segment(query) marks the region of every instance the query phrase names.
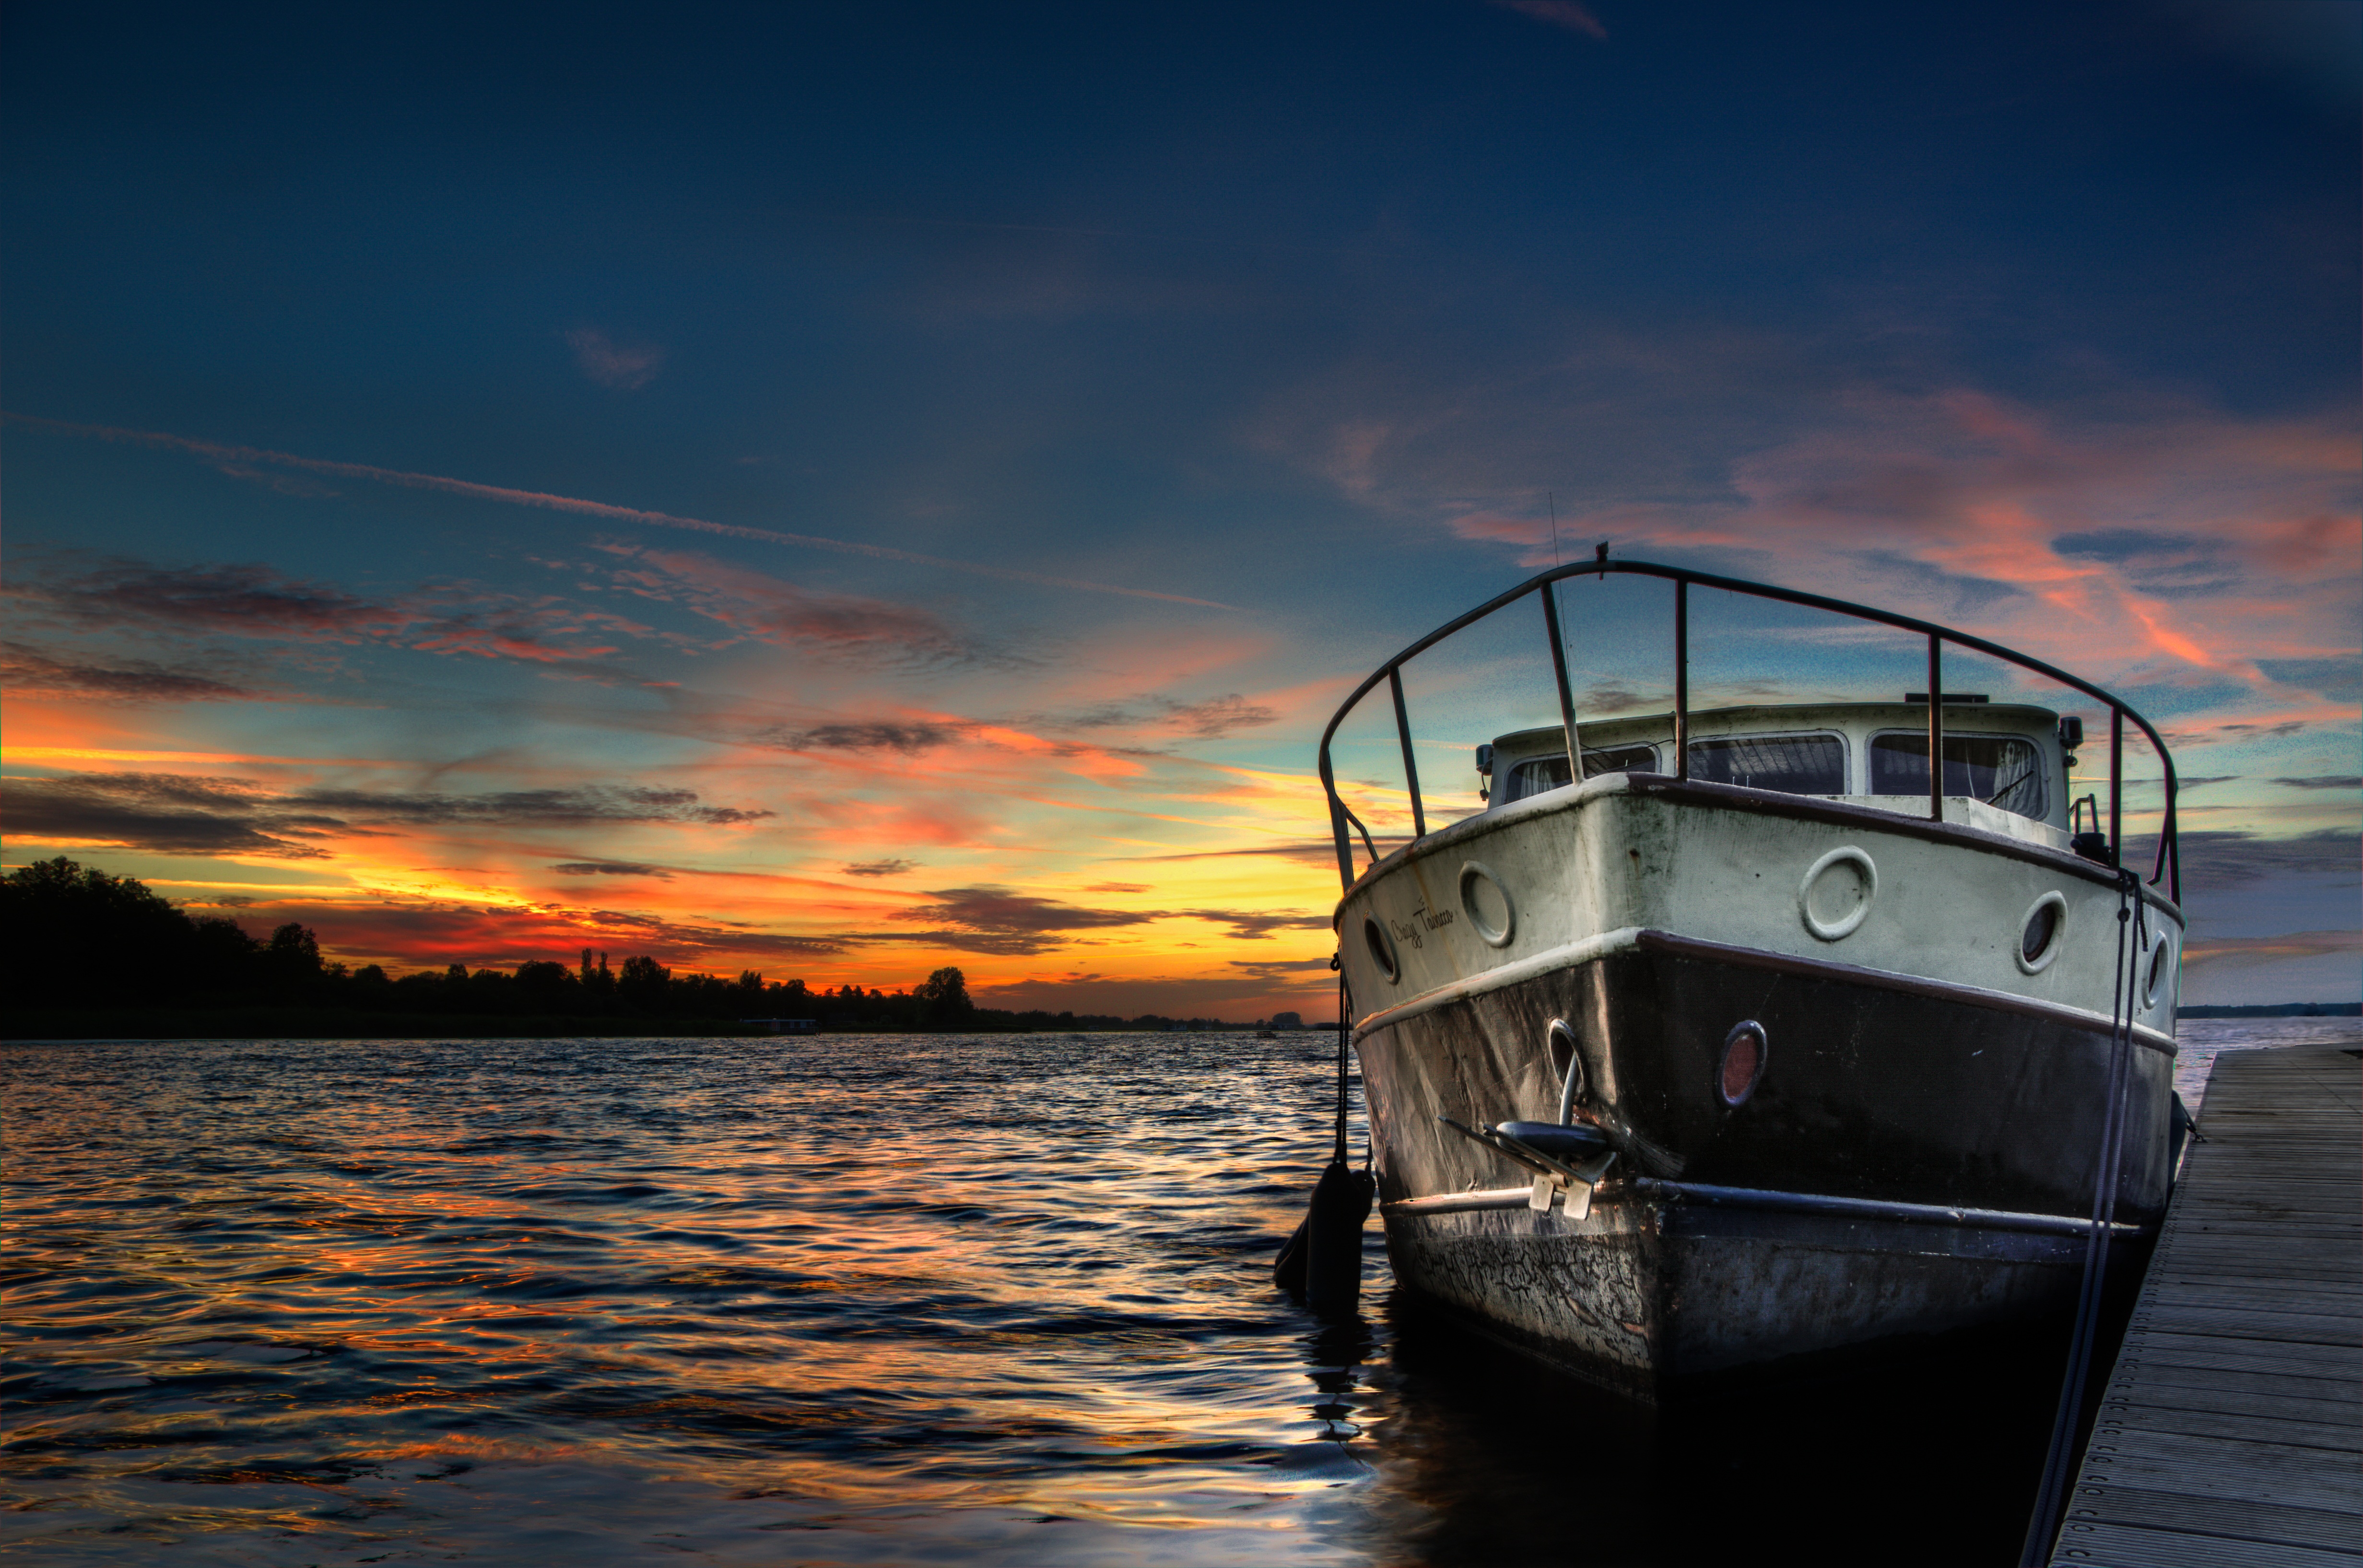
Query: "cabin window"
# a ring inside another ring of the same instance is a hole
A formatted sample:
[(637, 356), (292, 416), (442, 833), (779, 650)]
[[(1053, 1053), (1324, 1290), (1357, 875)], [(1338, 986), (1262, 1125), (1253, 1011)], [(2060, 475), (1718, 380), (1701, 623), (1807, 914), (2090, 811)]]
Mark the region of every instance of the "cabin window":
[[(2039, 822), (2046, 816), (2047, 798), (2042, 756), (2034, 741), (2015, 736), (1947, 734), (1943, 736), (1944, 793), (1948, 796), (1969, 796)], [(1870, 791), (1875, 795), (1927, 795), (1927, 738), (1925, 732), (1892, 732), (1873, 736), (1869, 750)]]
[(1692, 778), (1805, 795), (1835, 795), (1846, 793), (1846, 756), (1843, 740), (1835, 734), (1719, 736), (1692, 741), (1688, 747)]
[[(1569, 784), (1570, 772), (1566, 753), (1521, 761), (1513, 767), (1502, 798), (1505, 802), (1528, 798)], [(1585, 777), (1589, 778), (1617, 771), (1651, 770), (1656, 765), (1655, 748), (1645, 745), (1584, 750)]]
[(1653, 771), (1657, 766), (1655, 747), (1645, 745), (1614, 748), (1587, 749), (1584, 755), (1586, 778), (1619, 771)]

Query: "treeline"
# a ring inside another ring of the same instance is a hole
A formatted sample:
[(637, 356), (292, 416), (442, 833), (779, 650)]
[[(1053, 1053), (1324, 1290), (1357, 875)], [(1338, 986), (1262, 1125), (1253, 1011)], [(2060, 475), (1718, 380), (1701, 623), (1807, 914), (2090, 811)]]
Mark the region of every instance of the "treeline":
[(477, 1020), (645, 1021), (676, 1025), (704, 1020), (734, 1032), (749, 1019), (811, 1019), (822, 1029), (998, 1032), (1137, 1030), (1236, 1027), (1218, 1021), (982, 1010), (970, 999), (961, 970), (945, 966), (906, 991), (846, 987), (809, 989), (804, 980), (769, 981), (751, 970), (732, 977), (674, 972), (649, 956), (628, 956), (611, 968), (607, 954), (585, 949), (576, 964), (530, 960), (511, 970), (460, 965), (394, 977), (375, 964), (356, 969), (323, 959), (312, 931), (291, 922), (260, 940), (227, 917), (193, 916), (139, 883), (60, 857), (22, 867), (0, 880), (0, 994), (13, 1016), (167, 1009), (176, 1012), (300, 1010), (313, 1020), (344, 1014)]

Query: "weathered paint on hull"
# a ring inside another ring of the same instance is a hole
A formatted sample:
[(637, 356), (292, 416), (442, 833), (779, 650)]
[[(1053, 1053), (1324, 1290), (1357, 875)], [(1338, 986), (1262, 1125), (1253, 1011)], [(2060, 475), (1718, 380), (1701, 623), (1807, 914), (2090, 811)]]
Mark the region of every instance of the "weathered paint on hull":
[[(2042, 1313), (2073, 1298), (2084, 1246), (2076, 1237), (1708, 1207), (1642, 1193), (1620, 1176), (1848, 1198), (2078, 1217), (2089, 1211), (2109, 1050), (2105, 1023), (2098, 1028), (1892, 988), (1636, 947), (1540, 974), (1384, 1023), (1359, 1040), (1382, 1201), (1514, 1185), (1528, 1173), (1437, 1122), (1556, 1119), (1557, 1081), (1545, 1038), (1553, 1017), (1576, 1025), (1596, 1114), (1625, 1153), (1584, 1220), (1523, 1209), (1387, 1215), (1387, 1244), (1399, 1281), (1596, 1382), (1647, 1398), (1671, 1378)], [(2147, 1043), (2133, 1047), (2119, 1219), (2146, 1224), (2164, 1209), (2171, 1057)], [(1771, 1044), (1759, 1087), (1741, 1107), (1725, 1107), (1714, 1087), (1720, 1048), (1732, 1023), (1760, 1021)]]

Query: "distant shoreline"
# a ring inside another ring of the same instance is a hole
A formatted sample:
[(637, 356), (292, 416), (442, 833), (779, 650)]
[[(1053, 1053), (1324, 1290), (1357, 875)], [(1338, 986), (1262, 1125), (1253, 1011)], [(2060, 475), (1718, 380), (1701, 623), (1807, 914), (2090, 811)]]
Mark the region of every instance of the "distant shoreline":
[(2349, 1017), (2363, 1016), (2363, 1002), (2297, 1003), (2243, 1005), (2198, 1005), (2178, 1009), (2178, 1019), (2205, 1020), (2210, 1019)]

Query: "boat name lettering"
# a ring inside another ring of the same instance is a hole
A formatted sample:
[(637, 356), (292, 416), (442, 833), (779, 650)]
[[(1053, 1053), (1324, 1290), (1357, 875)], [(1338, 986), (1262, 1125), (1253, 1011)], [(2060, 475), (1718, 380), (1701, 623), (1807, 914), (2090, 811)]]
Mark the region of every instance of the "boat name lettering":
[(1410, 921), (1389, 921), (1397, 937), (1409, 941), (1416, 948), (1423, 944), (1423, 932), (1435, 930), (1453, 922), (1458, 913), (1450, 910), (1432, 911), (1425, 908), (1415, 908)]

